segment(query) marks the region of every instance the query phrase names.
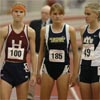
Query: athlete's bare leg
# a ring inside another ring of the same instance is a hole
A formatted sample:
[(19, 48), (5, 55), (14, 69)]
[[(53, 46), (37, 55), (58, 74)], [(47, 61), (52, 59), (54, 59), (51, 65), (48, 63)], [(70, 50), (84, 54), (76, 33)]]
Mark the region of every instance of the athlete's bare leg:
[(42, 80), (41, 78), (42, 81), (40, 89), (41, 88), (40, 96), (40, 100), (49, 100), (50, 98), (51, 93), (54, 85), (54, 80), (47, 74), (43, 73), (42, 76)]
[(57, 83), (58, 96), (58, 100), (66, 100), (67, 98), (69, 87), (69, 74), (63, 74), (65, 75), (61, 75), (57, 80), (56, 85)]
[(100, 100), (100, 83), (98, 82), (94, 83), (92, 83), (91, 86), (92, 90), (92, 94), (93, 100)]
[(28, 93), (29, 81), (27, 81), (25, 82), (20, 85), (16, 87), (17, 99), (18, 100), (26, 100), (27, 98)]
[(12, 90), (12, 86), (7, 82), (1, 79), (1, 100), (10, 100), (10, 98)]
[(80, 85), (80, 89), (81, 95), (83, 100), (88, 99), (86, 100), (91, 100), (92, 98), (91, 85), (91, 84), (80, 82), (79, 85)]

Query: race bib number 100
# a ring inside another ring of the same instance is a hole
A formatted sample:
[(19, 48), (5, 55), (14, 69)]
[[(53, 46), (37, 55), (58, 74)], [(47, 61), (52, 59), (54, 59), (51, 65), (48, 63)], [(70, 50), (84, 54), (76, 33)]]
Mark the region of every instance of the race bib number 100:
[(49, 53), (49, 61), (54, 62), (65, 62), (65, 52), (62, 50), (50, 50)]
[(8, 58), (10, 59), (14, 59), (23, 60), (24, 54), (24, 49), (22, 48), (10, 48), (9, 46), (8, 51)]

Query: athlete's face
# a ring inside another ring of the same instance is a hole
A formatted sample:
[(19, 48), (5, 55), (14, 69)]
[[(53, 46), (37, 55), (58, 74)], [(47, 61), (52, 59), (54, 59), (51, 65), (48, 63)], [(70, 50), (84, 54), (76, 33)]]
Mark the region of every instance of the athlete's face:
[(91, 23), (96, 22), (94, 21), (98, 20), (98, 14), (95, 12), (90, 8), (85, 8), (85, 13), (84, 11), (85, 17), (86, 22), (90, 24)]
[(17, 9), (13, 11), (12, 14), (14, 21), (22, 21), (25, 15), (25, 12), (22, 10), (17, 10)]
[(53, 11), (51, 13), (51, 18), (54, 23), (59, 23), (63, 22), (64, 14), (61, 13), (57, 10)]

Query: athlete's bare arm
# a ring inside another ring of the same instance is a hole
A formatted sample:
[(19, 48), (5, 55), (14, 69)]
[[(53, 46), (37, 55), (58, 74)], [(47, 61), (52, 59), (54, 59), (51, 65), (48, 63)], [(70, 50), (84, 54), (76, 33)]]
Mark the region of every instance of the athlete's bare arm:
[(36, 76), (37, 72), (37, 61), (35, 49), (35, 30), (31, 29), (33, 28), (28, 27), (28, 33), (30, 46), (30, 53), (32, 66), (32, 76)]
[(83, 38), (83, 34), (85, 30), (86, 26), (87, 25), (84, 25), (80, 27), (80, 31), (81, 39)]
[(76, 34), (75, 29), (71, 26), (70, 25), (69, 30), (70, 36), (72, 49), (73, 51), (73, 66), (74, 64), (73, 69), (73, 73), (72, 74), (73, 78), (72, 82), (73, 86), (75, 84), (74, 81), (75, 83), (75, 78), (77, 78), (79, 69), (78, 63), (79, 61), (78, 53), (78, 49), (76, 39)]
[(0, 28), (0, 55), (3, 47), (3, 45), (5, 40), (8, 32), (8, 27), (6, 26), (7, 27)]
[(40, 71), (43, 59), (45, 50), (44, 48), (45, 38), (45, 27), (42, 27), (40, 35), (40, 48), (39, 55), (38, 59), (39, 57), (38, 64), (38, 74), (39, 72)]
[[(80, 28), (80, 30), (81, 42), (83, 42), (83, 34), (85, 30), (86, 26), (87, 25), (82, 25)], [(80, 51), (80, 55), (82, 51), (83, 45), (82, 43), (80, 49), (81, 47)], [(81, 58), (81, 54), (80, 57), (79, 60)]]

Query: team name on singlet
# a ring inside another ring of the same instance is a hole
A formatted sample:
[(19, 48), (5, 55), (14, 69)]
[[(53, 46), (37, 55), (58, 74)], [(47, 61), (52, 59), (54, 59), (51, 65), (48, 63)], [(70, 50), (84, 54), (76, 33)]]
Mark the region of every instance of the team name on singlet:
[(93, 39), (91, 37), (87, 36), (88, 37), (85, 37), (83, 41), (85, 44), (83, 44), (82, 55), (82, 59), (87, 60), (92, 60), (94, 57), (94, 48)]
[(64, 42), (65, 38), (66, 37), (54, 37), (56, 38), (52, 37), (54, 38), (50, 38), (51, 43), (53, 43)]

